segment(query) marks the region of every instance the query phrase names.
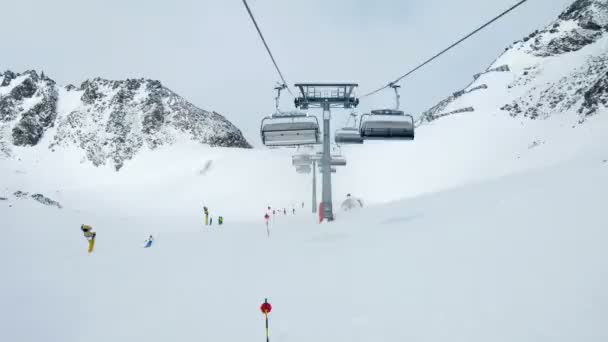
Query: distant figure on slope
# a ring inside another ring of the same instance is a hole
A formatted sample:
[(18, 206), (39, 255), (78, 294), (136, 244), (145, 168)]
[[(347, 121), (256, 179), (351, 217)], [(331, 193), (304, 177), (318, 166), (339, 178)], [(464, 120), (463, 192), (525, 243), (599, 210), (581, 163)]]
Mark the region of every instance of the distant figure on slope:
[(219, 225), (223, 225), (223, 216), (219, 216), (218, 219), (218, 223)]
[(147, 248), (151, 247), (152, 243), (153, 243), (154, 239), (152, 235), (149, 235), (148, 239), (146, 241), (145, 239), (144, 246), (142, 247)]
[(212, 225), (213, 220), (211, 216), (209, 219), (209, 225)]
[(96, 234), (97, 233), (92, 231), (92, 227), (88, 225), (82, 224), (81, 229), (85, 238), (88, 240), (88, 252), (89, 254), (93, 252), (95, 242)]
[(283, 211), (284, 215), (288, 215), (287, 214), (285, 207)]
[(266, 226), (267, 230), (267, 235), (270, 236), (269, 225), (270, 216), (267, 212), (264, 216)]
[(295, 215), (295, 208), (292, 208), (292, 214)]
[(207, 207), (205, 206), (203, 207), (205, 218), (205, 225), (208, 225), (209, 223), (209, 212)]
[(301, 204), (302, 209), (303, 207), (304, 209), (304, 205), (305, 205), (303, 201)]

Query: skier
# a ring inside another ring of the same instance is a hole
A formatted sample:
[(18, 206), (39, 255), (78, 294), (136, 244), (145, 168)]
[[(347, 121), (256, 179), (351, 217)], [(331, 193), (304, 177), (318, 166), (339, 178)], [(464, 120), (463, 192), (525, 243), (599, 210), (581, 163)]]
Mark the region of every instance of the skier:
[(92, 232), (92, 227), (88, 225), (82, 224), (81, 229), (85, 238), (88, 240), (89, 245), (88, 252), (89, 254), (93, 252), (95, 241), (96, 236), (96, 232)]
[(205, 218), (205, 225), (208, 225), (209, 223), (209, 212), (207, 207), (205, 206), (203, 207)]
[(292, 214), (295, 215), (295, 208), (292, 208)]
[(212, 225), (212, 221), (213, 221), (211, 216), (209, 219), (209, 225)]
[(223, 216), (219, 216), (218, 219), (218, 224), (221, 225), (223, 224)]
[(285, 207), (283, 211), (284, 215), (287, 215)]
[(301, 204), (302, 209), (303, 207), (304, 209), (304, 205), (305, 205), (303, 201)]
[(147, 248), (151, 247), (152, 244), (154, 239), (152, 235), (149, 235), (148, 239), (146, 241), (145, 239), (144, 246), (142, 247)]

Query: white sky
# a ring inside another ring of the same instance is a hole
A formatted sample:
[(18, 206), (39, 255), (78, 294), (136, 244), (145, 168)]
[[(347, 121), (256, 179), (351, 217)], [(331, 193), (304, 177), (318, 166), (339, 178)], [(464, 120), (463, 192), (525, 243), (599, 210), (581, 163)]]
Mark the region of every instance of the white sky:
[[(157, 79), (199, 107), (220, 112), (242, 129), (252, 144), (259, 145), (258, 130), (260, 119), (274, 111), (274, 85), (279, 79), (240, 0), (174, 0), (170, 1), (100, 0), (21, 0), (2, 3), (2, 27), (11, 29), (3, 35), (0, 68), (21, 71), (28, 69), (43, 70), (60, 84), (80, 84), (83, 80), (97, 76), (114, 79), (137, 78), (141, 77)], [(517, 0), (350, 0), (248, 0), (289, 83), (312, 81), (353, 81), (359, 83), (361, 94), (385, 84), (413, 67), (512, 5)], [(466, 84), (476, 72), (484, 68), (512, 42), (549, 23), (573, 0), (531, 0), (510, 15), (402, 82), (402, 109), (417, 114)], [(386, 92), (361, 102), (360, 110), (393, 105), (392, 93)], [(292, 109), (292, 100), (286, 95), (282, 101), (284, 109)], [(344, 119), (335, 115), (338, 124)]]

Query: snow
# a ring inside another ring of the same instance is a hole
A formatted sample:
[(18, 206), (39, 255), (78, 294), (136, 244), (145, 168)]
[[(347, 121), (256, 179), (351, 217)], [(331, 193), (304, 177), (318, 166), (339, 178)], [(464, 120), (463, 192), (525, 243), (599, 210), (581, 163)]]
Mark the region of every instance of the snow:
[[(3, 231), (0, 241), (0, 266), (5, 280), (0, 285), (1, 340), (38, 341), (96, 341), (237, 340), (263, 338), (263, 319), (257, 308), (266, 296), (273, 305), (270, 328), (273, 340), (289, 341), (382, 340), (459, 341), (604, 341), (608, 336), (608, 329), (604, 323), (608, 316), (608, 261), (605, 248), (606, 238), (605, 195), (608, 191), (608, 171), (600, 159), (608, 155), (606, 150), (556, 165), (461, 188), (348, 213), (339, 213), (336, 223), (317, 225), (312, 214), (277, 215), (268, 240), (262, 219), (238, 222), (227, 215), (223, 228), (202, 226), (200, 213), (162, 217), (142, 203), (133, 201), (128, 216), (105, 209), (103, 197), (83, 196), (80, 200), (98, 205), (97, 210), (81, 211), (73, 204), (62, 212), (26, 200), (0, 203)], [(82, 222), (92, 224), (98, 235), (95, 253), (86, 255), (86, 243), (78, 228)], [(151, 249), (141, 248), (141, 243), (150, 233), (157, 238)]]
[(16, 87), (22, 83), (23, 83), (23, 81), (29, 77), (26, 73), (17, 77), (10, 82), (7, 86), (1, 87), (0, 88), (0, 96), (8, 94)]
[(84, 92), (79, 90), (68, 90), (62, 87), (58, 89), (59, 97), (58, 95), (57, 111), (59, 118), (63, 118), (73, 111), (77, 109), (82, 105), (81, 98)]
[[(336, 222), (320, 224), (311, 212), (311, 175), (296, 174), (290, 158), (297, 150), (254, 150), (210, 148), (171, 128), (163, 131), (174, 142), (152, 150), (145, 145), (118, 173), (112, 165), (93, 166), (83, 155), (80, 147), (68, 144), (50, 151), (47, 141), (35, 147), (13, 147), (13, 156), (0, 160), (0, 202), (0, 341), (114, 341), (238, 341), (264, 338), (264, 319), (258, 308), (266, 297), (273, 305), (270, 321), (271, 341), (465, 341), (469, 342), (608, 341), (608, 229), (605, 212), (608, 190), (608, 111), (604, 108), (581, 124), (575, 107), (552, 112), (543, 119), (513, 118), (499, 107), (552, 85), (588, 66), (589, 58), (605, 53), (606, 37), (578, 51), (547, 58), (532, 56), (519, 46), (504, 53), (492, 67), (508, 64), (512, 72), (484, 74), (468, 88), (486, 84), (489, 88), (468, 93), (452, 101), (442, 112), (473, 106), (476, 111), (447, 116), (418, 127), (415, 142), (374, 142), (340, 148), (348, 163), (332, 176)], [(58, 112), (62, 122), (73, 109), (82, 107), (80, 91), (61, 90)], [(62, 204), (62, 210), (12, 195), (17, 191), (42, 194)], [(87, 244), (78, 227), (90, 223), (98, 234), (94, 253), (87, 255)], [(344, 213), (339, 206), (349, 192), (365, 200), (365, 207)], [(288, 215), (277, 213), (271, 221), (269, 238), (262, 218), (268, 206), (287, 209)], [(204, 227), (202, 207), (208, 206), (216, 225)], [(79, 128), (97, 136), (93, 121), (86, 119)], [(151, 248), (142, 248), (142, 242), (151, 234), (155, 239)], [(116, 91), (102, 84), (101, 91), (112, 96)], [(219, 215), (225, 218), (224, 226), (216, 226)], [(134, 97), (140, 102), (144, 93), (140, 90)]]

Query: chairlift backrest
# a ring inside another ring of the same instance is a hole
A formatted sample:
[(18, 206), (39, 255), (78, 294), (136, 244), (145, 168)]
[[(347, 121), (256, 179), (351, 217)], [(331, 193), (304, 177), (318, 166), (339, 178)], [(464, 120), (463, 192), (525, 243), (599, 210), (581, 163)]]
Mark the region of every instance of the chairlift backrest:
[(336, 144), (363, 144), (363, 139), (360, 134), (359, 128), (350, 127), (346, 127), (341, 129), (336, 130), (334, 138)]
[(262, 120), (260, 131), (261, 138), (264, 145), (271, 147), (283, 147), (317, 144), (319, 141), (320, 128), (316, 116), (308, 116), (303, 113), (290, 113), (285, 113), (275, 114)]
[(404, 115), (404, 112), (400, 110), (390, 109), (379, 109), (375, 110), (372, 110), (371, 113), (373, 115)]
[(414, 140), (414, 130), (415, 130), (413, 117), (409, 114), (405, 114), (401, 111), (391, 110), (377, 110), (372, 112), (372, 114), (366, 114), (362, 116), (360, 124), (360, 134), (364, 140)]

